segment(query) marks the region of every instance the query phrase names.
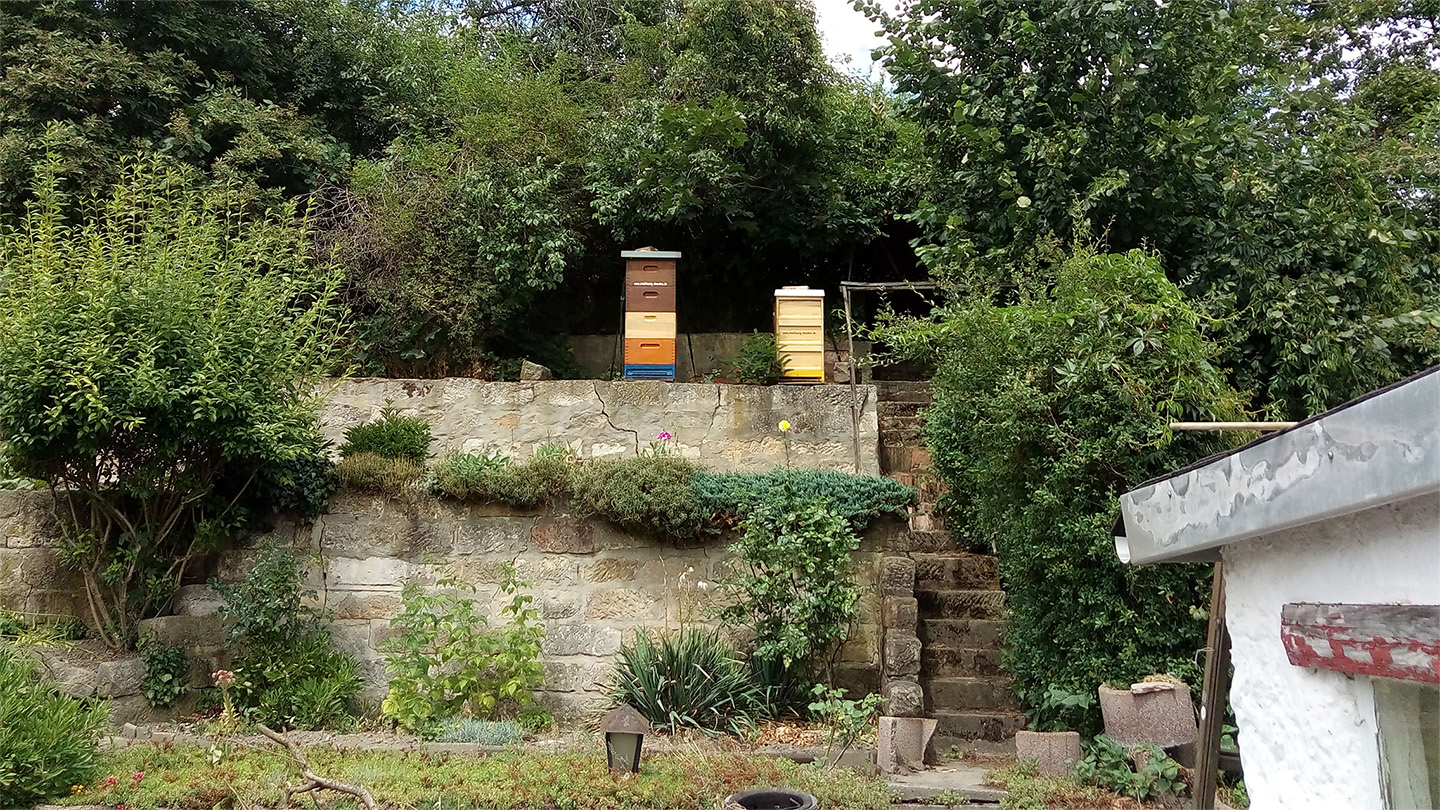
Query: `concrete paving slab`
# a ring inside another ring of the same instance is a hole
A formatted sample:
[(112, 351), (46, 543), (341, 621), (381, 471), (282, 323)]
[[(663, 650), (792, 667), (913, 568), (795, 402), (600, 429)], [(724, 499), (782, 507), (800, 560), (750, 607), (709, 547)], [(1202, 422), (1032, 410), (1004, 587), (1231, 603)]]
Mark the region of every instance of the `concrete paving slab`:
[(954, 795), (964, 797), (973, 802), (999, 802), (1008, 794), (1004, 789), (984, 784), (987, 768), (958, 763), (950, 765), (940, 766), (909, 774), (891, 776), (887, 781), (895, 803), (915, 804), (924, 803), (938, 795)]

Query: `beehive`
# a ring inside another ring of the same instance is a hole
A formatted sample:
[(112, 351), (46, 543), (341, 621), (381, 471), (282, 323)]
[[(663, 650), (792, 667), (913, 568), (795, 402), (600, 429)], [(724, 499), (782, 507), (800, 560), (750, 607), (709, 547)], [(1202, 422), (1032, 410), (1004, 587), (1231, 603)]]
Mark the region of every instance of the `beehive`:
[(785, 362), (784, 382), (824, 382), (824, 291), (802, 287), (785, 287), (775, 291), (775, 332), (778, 351)]
[(622, 251), (626, 265), (625, 272), (624, 379), (675, 380), (677, 323), (676, 308), (676, 264), (682, 253), (652, 250)]

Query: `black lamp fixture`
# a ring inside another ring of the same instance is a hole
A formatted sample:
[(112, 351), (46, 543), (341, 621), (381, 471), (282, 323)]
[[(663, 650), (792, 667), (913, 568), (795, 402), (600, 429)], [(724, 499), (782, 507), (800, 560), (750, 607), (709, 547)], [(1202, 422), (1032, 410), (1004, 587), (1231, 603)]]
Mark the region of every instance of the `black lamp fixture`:
[(629, 705), (622, 705), (603, 716), (599, 723), (599, 729), (605, 736), (608, 767), (612, 773), (638, 773), (643, 736), (651, 731), (648, 723), (638, 711)]

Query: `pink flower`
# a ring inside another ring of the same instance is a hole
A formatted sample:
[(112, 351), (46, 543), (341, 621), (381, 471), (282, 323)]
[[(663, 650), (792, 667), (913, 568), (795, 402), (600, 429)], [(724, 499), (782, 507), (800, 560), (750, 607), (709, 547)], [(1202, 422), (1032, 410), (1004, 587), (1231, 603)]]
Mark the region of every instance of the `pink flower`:
[(115, 806), (115, 810), (126, 810), (126, 805), (123, 803), (119, 803)]
[(144, 779), (144, 771), (134, 773), (131, 778), (137, 784)]
[(216, 685), (223, 689), (227, 688), (235, 683), (235, 677), (234, 672), (222, 669), (212, 673), (212, 678)]
[(110, 776), (106, 778), (104, 785), (109, 786), (114, 786), (118, 784), (118, 777), (114, 776)]
[(658, 435), (657, 439), (663, 441), (668, 440), (673, 438), (672, 434), (666, 431), (661, 431)]

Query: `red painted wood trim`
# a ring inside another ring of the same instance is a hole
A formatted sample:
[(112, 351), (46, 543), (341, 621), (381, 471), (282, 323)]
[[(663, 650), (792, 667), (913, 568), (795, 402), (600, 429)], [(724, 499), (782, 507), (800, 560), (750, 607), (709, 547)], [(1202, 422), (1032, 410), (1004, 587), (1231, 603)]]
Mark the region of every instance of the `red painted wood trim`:
[(1327, 669), (1347, 673), (1440, 684), (1440, 605), (1370, 605), (1290, 603), (1282, 608), (1281, 636), (1290, 662), (1296, 666)]

